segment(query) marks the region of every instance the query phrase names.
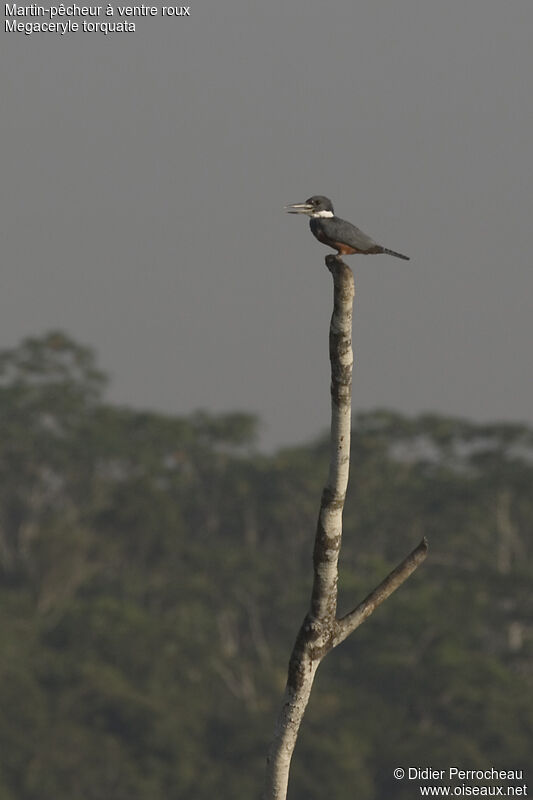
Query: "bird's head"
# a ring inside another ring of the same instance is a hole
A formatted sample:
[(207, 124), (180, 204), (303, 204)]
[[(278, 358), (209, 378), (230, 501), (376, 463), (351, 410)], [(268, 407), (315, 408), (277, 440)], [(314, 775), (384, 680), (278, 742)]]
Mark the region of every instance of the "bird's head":
[(286, 213), (299, 214), (304, 214), (313, 217), (334, 217), (334, 211), (332, 203), (330, 199), (324, 196), (317, 195), (311, 197), (304, 202), (285, 206)]

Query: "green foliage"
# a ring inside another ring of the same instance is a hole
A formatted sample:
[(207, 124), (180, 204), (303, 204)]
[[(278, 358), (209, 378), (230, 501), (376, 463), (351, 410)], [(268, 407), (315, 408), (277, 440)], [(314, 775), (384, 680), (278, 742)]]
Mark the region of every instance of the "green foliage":
[[(314, 529), (328, 458), (327, 438), (266, 457), (253, 450), (258, 420), (244, 413), (213, 416), (203, 412), (182, 418), (112, 406), (101, 398), (105, 382), (91, 352), (57, 331), (0, 355), (0, 800), (166, 800), (258, 797), (266, 748), (281, 699), (290, 649), (309, 600)], [(531, 520), (533, 516), (533, 430), (519, 425), (483, 425), (430, 415), (413, 419), (379, 410), (354, 419), (351, 481), (345, 513), (339, 609), (342, 614), (362, 599), (425, 534), (431, 541), (430, 557), (421, 569), (321, 666), (295, 756), (290, 791), (293, 800), (412, 797), (413, 786), (393, 780), (395, 766), (526, 767), (533, 731), (531, 591)]]

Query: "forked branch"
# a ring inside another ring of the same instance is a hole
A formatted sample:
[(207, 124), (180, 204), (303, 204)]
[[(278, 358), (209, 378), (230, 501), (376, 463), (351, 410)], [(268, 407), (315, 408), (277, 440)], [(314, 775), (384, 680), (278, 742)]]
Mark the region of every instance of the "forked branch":
[(428, 544), (425, 539), (353, 611), (340, 619), (336, 618), (337, 603), (338, 563), (342, 533), (342, 517), (348, 481), (350, 458), (352, 369), (353, 365), (352, 340), (352, 324), (354, 285), (352, 272), (339, 256), (327, 255), (326, 264), (333, 277), (334, 289), (334, 305), (330, 328), (331, 394), (331, 446), (329, 476), (322, 497), (316, 533), (313, 559), (314, 577), (310, 607), (300, 629), (290, 658), (288, 676), (283, 703), (268, 754), (263, 800), (286, 800), (290, 764), (300, 725), (308, 702), (317, 668), (324, 656), (332, 649), (343, 641), (388, 597), (400, 586), (426, 557)]

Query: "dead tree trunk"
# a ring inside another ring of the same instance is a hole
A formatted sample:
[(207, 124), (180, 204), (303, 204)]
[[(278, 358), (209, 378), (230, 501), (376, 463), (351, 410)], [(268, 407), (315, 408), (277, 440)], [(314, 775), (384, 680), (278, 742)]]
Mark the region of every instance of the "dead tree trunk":
[(342, 533), (342, 516), (348, 480), (350, 456), (352, 367), (353, 358), (351, 337), (354, 291), (353, 271), (337, 256), (327, 255), (326, 264), (334, 281), (334, 305), (330, 328), (331, 390), (331, 451), (328, 481), (322, 495), (313, 555), (314, 577), (310, 607), (300, 629), (290, 658), (287, 683), (282, 706), (268, 754), (263, 800), (286, 800), (290, 764), (300, 726), (310, 695), (316, 671), (321, 661), (327, 653), (347, 638), (386, 598), (400, 586), (426, 557), (428, 544), (425, 539), (352, 611), (340, 619), (336, 617), (337, 603), (338, 564)]

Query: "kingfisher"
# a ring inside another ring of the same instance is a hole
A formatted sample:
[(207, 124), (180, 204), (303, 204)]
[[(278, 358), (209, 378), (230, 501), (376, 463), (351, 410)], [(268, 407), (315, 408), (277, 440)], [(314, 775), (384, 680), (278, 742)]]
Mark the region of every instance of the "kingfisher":
[(304, 214), (310, 216), (310, 227), (313, 234), (320, 242), (336, 250), (338, 255), (346, 255), (359, 253), (366, 254), (387, 254), (405, 260), (411, 259), (407, 256), (379, 245), (373, 239), (351, 223), (336, 216), (331, 200), (325, 196), (315, 195), (303, 202), (285, 206), (286, 212), (294, 214)]

